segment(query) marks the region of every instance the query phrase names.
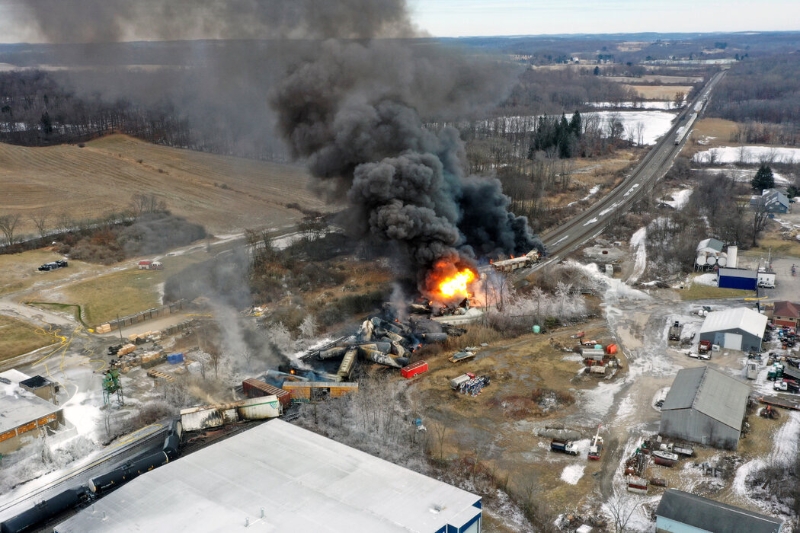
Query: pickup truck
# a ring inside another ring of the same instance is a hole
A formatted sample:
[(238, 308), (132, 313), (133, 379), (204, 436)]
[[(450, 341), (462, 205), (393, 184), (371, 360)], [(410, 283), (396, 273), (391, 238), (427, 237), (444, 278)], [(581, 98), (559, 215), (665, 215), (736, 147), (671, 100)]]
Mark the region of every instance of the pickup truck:
[(556, 439), (552, 439), (550, 447), (551, 451), (559, 452), (564, 453), (571, 455), (579, 455), (579, 451), (576, 445), (571, 441)]

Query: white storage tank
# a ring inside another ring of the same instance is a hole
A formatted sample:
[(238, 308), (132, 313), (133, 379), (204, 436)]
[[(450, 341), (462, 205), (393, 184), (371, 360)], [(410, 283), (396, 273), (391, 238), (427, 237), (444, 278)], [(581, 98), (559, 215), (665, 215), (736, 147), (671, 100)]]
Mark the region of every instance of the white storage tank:
[(700, 266), (702, 266), (706, 265), (706, 255), (704, 254), (700, 254), (702, 255), (698, 255), (696, 259), (696, 264)]

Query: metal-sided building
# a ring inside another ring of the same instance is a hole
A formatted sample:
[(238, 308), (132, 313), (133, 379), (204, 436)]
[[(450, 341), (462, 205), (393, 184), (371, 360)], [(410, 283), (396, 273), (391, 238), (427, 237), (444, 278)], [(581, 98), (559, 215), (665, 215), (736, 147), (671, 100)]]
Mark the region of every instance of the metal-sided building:
[(674, 489), (668, 489), (664, 494), (656, 510), (656, 533), (706, 533), (710, 532), (721, 533), (782, 533), (783, 522), (778, 519)]
[(0, 384), (0, 454), (6, 454), (18, 449), (27, 443), (35, 441), (48, 428), (55, 430), (64, 420), (62, 408), (38, 396), (23, 386), (24, 382), (33, 383), (38, 381), (14, 369), (0, 373), (3, 380)]
[(244, 531), (285, 532), (480, 533), (482, 524), (481, 497), (370, 455), (289, 423), (276, 419), (241, 433), (141, 475), (54, 528), (55, 533), (107, 533), (137, 531)]
[(758, 273), (755, 271), (742, 269), (726, 268), (719, 268), (717, 272), (717, 282), (719, 288), (729, 288), (756, 291), (758, 280)]
[(738, 444), (750, 390), (749, 386), (733, 378), (706, 366), (684, 369), (678, 372), (661, 409), (661, 419), (659, 433), (665, 436), (722, 448), (735, 449)]
[(699, 339), (703, 341), (707, 341), (726, 349), (734, 350), (759, 352), (768, 320), (766, 316), (747, 308), (735, 308), (722, 311), (711, 312), (707, 316), (700, 330)]

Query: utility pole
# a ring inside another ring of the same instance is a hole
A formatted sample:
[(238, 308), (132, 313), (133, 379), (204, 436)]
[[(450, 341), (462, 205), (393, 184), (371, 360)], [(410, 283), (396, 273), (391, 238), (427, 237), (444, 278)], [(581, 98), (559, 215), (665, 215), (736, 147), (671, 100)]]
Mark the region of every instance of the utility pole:
[(119, 315), (117, 312), (117, 321), (120, 338), (121, 343), (124, 343), (123, 337), (122, 335), (120, 317), (119, 319)]

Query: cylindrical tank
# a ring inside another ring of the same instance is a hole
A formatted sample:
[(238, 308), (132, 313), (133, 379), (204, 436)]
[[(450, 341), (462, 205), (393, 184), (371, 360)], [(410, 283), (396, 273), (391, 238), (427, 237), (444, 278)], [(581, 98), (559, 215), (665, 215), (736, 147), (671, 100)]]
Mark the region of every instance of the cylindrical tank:
[(727, 263), (727, 257), (721, 255), (718, 259), (717, 262), (720, 267), (725, 267)]
[(716, 264), (717, 260), (716, 256), (710, 255), (706, 257), (706, 264), (707, 264), (712, 266)]
[(703, 253), (703, 255), (698, 255), (696, 259), (696, 264), (702, 266), (704, 266), (706, 263), (706, 257)]

